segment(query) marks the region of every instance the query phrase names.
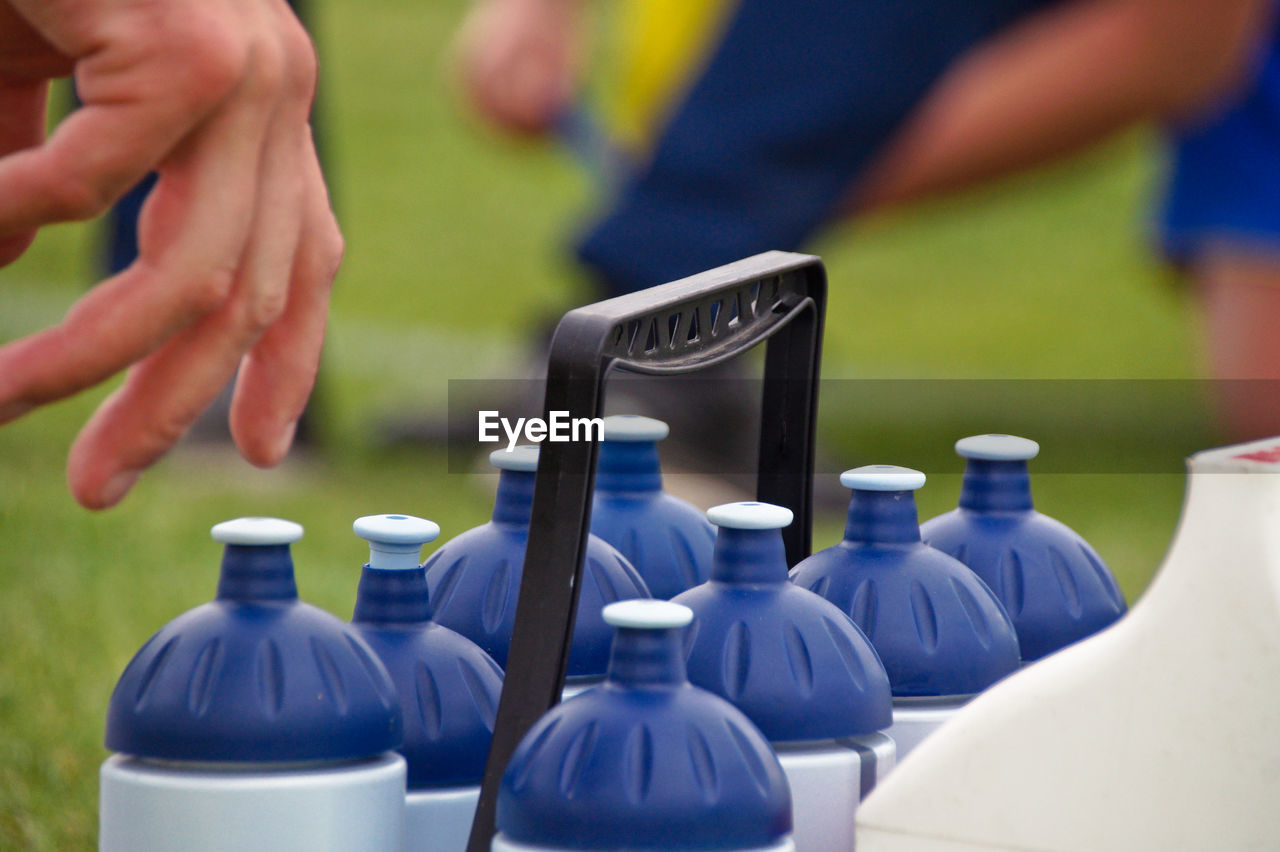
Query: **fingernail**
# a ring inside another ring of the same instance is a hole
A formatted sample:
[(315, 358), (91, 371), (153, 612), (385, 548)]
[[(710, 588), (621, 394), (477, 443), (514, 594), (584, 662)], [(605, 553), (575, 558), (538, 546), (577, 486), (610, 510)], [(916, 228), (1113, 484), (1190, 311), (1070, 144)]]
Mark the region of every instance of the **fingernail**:
[(296, 432), (297, 424), (297, 420), (286, 426), (278, 437), (273, 447), (273, 455), (274, 463), (278, 463), (284, 459), (288, 452), (292, 444)]
[(110, 478), (100, 491), (101, 503), (103, 508), (112, 506), (119, 502), (137, 481), (140, 475), (141, 471), (123, 471)]
[(6, 423), (16, 419), (26, 414), (34, 408), (32, 404), (25, 402), (12, 402), (4, 405), (0, 405), (0, 423)]

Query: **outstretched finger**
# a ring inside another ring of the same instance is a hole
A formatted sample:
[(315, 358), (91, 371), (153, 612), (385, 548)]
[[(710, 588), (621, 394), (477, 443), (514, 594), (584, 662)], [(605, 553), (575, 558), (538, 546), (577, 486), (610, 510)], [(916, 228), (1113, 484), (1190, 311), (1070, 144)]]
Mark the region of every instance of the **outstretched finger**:
[(286, 453), (315, 382), (324, 339), (331, 288), (342, 254), (342, 239), (333, 216), (314, 150), (308, 141), (308, 169), (303, 228), (292, 270), (287, 304), (282, 316), (265, 333), (242, 362), (231, 411), (230, 429), (243, 456), (258, 466), (271, 466), (281, 461)]
[[(67, 476), (70, 489), (80, 505), (93, 509), (109, 508), (124, 497), (143, 471), (165, 454), (179, 439), (235, 373), (238, 358), (229, 350), (220, 358), (205, 356), (195, 359), (187, 357), (193, 341), (210, 340), (225, 334), (219, 326), (220, 317), (211, 315), (189, 330), (183, 338), (176, 339), (130, 370), (126, 382), (102, 404), (74, 442), (68, 460)], [(163, 386), (170, 391), (166, 415), (159, 419), (154, 404), (146, 404), (147, 397)]]
[(96, 412), (75, 442), (68, 463), (68, 483), (79, 502), (92, 508), (105, 508), (122, 498), (142, 471), (164, 456), (233, 377), (239, 360), (283, 308), (289, 268), (298, 238), (297, 212), (301, 181), (266, 155), (265, 147), (258, 164), (260, 186), (250, 218), (252, 232), (236, 274), (233, 289), (221, 306), (181, 331), (131, 369), (124, 385)]
[[(239, 262), (231, 295), (217, 310), (181, 332), (132, 370), (124, 387), (92, 419), (74, 446), (67, 474), (73, 491), (86, 505), (107, 505), (121, 498), (140, 472), (170, 449), (231, 378), (239, 359), (283, 313), (287, 301), (290, 273), (300, 236), (305, 182), (299, 140), (303, 134), (310, 86), (304, 73), (300, 87), (307, 95), (299, 97), (288, 84), (272, 85), (279, 96), (265, 130), (257, 164), (257, 186), (248, 241)], [(270, 77), (284, 79), (283, 52)]]
[(177, 441), (231, 379), (242, 356), (283, 309), (289, 273), (300, 232), (298, 212), (302, 197), (302, 180), (296, 169), (286, 169), (281, 156), (271, 156), (265, 148), (259, 164), (261, 188), (253, 214), (253, 235), (245, 251), (232, 294), (219, 309), (191, 325), (132, 369), (125, 384), (108, 399), (82, 431), (73, 447), (68, 465), (68, 483), (79, 502), (91, 508), (105, 508), (120, 500), (144, 470), (165, 454)]

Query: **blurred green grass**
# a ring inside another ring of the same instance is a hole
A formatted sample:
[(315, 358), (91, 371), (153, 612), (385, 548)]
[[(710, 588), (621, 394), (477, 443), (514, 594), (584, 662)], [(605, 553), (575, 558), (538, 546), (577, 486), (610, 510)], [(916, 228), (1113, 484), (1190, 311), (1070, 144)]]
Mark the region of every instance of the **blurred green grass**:
[[(490, 478), (448, 474), (442, 455), (378, 452), (368, 435), (378, 416), (397, 407), (440, 406), (449, 377), (505, 377), (518, 371), (520, 329), (590, 298), (562, 250), (564, 233), (591, 204), (590, 187), (567, 156), (552, 147), (499, 140), (458, 113), (443, 72), (446, 41), (463, 4), (332, 0), (319, 8), (325, 157), (350, 249), (335, 294), (322, 394), (325, 451), (264, 473), (220, 452), (181, 451), (146, 477), (123, 506), (101, 515), (79, 510), (65, 491), (65, 449), (104, 390), (55, 406), (0, 430), (2, 571), (0, 607), (0, 848), (69, 849), (93, 845), (104, 711), (115, 678), (144, 639), (175, 614), (212, 597), (219, 555), (206, 530), (218, 520), (250, 513), (296, 518), (309, 530), (295, 553), (302, 596), (346, 618), (350, 613), (363, 547), (349, 531), (352, 518), (377, 511), (408, 511), (436, 519), (447, 537), (487, 518)], [(1153, 139), (1136, 133), (1053, 170), (999, 184), (952, 202), (925, 205), (833, 231), (811, 248), (827, 262), (831, 289), (823, 372), (836, 378), (1187, 378), (1195, 375), (1198, 349), (1192, 307), (1149, 252), (1144, 223), (1159, 168)], [(1110, 562), (1132, 601), (1157, 565), (1176, 520), (1184, 480), (1177, 473), (1041, 475), (1035, 481), (1038, 505), (1084, 533)], [(831, 455), (928, 465), (945, 456), (967, 421), (950, 410), (898, 410), (858, 397), (823, 400), (822, 442)], [(0, 340), (52, 323), (87, 284), (95, 239), (91, 227), (49, 228), (23, 260), (0, 273)], [(1202, 411), (1179, 406), (1138, 425), (1154, 457), (1177, 456), (1184, 443), (1211, 439)], [(922, 518), (954, 506), (960, 477), (943, 472), (919, 494)], [(827, 544), (839, 536), (840, 518), (822, 518), (814, 541)], [(1115, 442), (1098, 435), (1094, 470), (1106, 470)]]

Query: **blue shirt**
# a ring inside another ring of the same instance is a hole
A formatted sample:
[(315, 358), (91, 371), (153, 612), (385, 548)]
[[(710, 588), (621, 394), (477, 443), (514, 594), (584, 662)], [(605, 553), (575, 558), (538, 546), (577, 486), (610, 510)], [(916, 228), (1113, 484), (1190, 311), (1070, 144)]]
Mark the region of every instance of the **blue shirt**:
[(610, 207), (580, 240), (578, 253), (611, 292), (626, 292), (666, 282), (768, 249), (798, 249), (834, 211), (860, 172), (956, 57), (1028, 13), (1050, 5), (1050, 0), (741, 0), (721, 40), (659, 138), (650, 162), (624, 185)]

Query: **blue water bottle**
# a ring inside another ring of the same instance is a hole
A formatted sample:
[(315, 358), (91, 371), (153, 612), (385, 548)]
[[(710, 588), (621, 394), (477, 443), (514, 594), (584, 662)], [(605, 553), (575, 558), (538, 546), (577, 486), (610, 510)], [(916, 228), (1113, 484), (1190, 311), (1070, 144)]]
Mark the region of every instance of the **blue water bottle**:
[(399, 750), (408, 763), (405, 808), (405, 850), (463, 851), (466, 846), (477, 803), (502, 685), (502, 671), (489, 656), (466, 637), (431, 621), (425, 572), (418, 559), (422, 546), (438, 537), (439, 527), (430, 520), (395, 514), (361, 517), (353, 523), (355, 533), (370, 543), (370, 561), (363, 566), (352, 624), (378, 656), (395, 683), (404, 717), (404, 741)]
[(983, 435), (957, 440), (956, 453), (967, 459), (958, 508), (921, 524), (921, 534), (927, 543), (968, 565), (998, 595), (1016, 627), (1023, 660), (1029, 663), (1109, 626), (1127, 612), (1125, 603), (1112, 573), (1091, 546), (1071, 528), (1033, 509), (1027, 462), (1039, 453), (1037, 442), (1009, 435)]
[(1007, 613), (990, 589), (962, 563), (922, 542), (914, 494), (926, 482), (923, 472), (890, 465), (871, 465), (844, 472), (840, 483), (852, 490), (843, 541), (805, 559), (792, 570), (792, 581), (826, 598), (852, 617), (873, 644), (888, 673), (894, 696), (894, 724), (891, 731), (900, 763), (920, 741), (974, 695), (1017, 668), (1020, 660), (1016, 633)]
[(213, 538), (225, 545), (216, 600), (181, 615), (152, 636), (125, 669), (109, 701), (105, 746), (116, 754), (103, 763), (100, 775), (100, 849), (104, 852), (230, 852), (320, 849), (348, 852), (397, 852), (402, 846), (406, 762), (392, 750), (401, 744), (401, 715), (393, 685), (381, 663), (356, 632), (334, 616), (298, 600), (289, 545), (303, 535), (300, 525), (272, 518), (243, 518), (214, 526)]
[(793, 852), (790, 798), (784, 773), (766, 740), (747, 717), (725, 700), (688, 683), (681, 634), (693, 616), (688, 608), (662, 600), (639, 600), (615, 603), (605, 608), (604, 619), (616, 628), (605, 682), (555, 706), (533, 726), (514, 752), (501, 781), (496, 808), (495, 852), (565, 852), (581, 850), (758, 850)]
[(753, 501), (714, 506), (706, 515), (718, 529), (710, 581), (678, 596), (673, 602), (688, 606), (694, 613), (687, 661), (689, 681), (729, 700), (756, 724), (774, 747), (791, 787), (796, 848), (813, 852), (848, 852), (855, 841), (853, 816), (859, 801), (895, 763), (894, 743), (883, 731), (892, 725), (892, 695), (886, 671), (864, 634), (843, 611), (824, 599), (789, 582), (781, 530), (793, 521), (790, 509)]
[[(529, 530), (539, 447), (522, 445), (511, 451), (497, 450), (490, 455), (491, 462), (501, 472), (491, 521), (458, 535), (438, 549), (425, 564), (434, 621), (460, 633), (475, 642), (501, 666), (506, 665)], [(570, 657), (568, 663), (568, 692), (602, 678), (608, 662), (612, 630), (599, 615), (603, 606), (614, 601), (651, 596), (644, 582), (623, 556), (598, 537), (588, 536)]]
[(715, 532), (698, 508), (663, 491), (657, 443), (668, 435), (670, 429), (663, 421), (636, 415), (616, 415), (604, 418), (603, 441), (600, 446), (591, 518), (591, 532), (616, 547), (640, 574), (654, 597), (668, 599), (706, 581), (709, 572)]

